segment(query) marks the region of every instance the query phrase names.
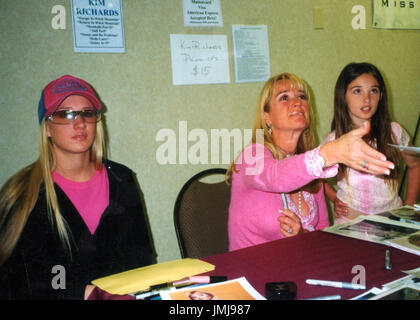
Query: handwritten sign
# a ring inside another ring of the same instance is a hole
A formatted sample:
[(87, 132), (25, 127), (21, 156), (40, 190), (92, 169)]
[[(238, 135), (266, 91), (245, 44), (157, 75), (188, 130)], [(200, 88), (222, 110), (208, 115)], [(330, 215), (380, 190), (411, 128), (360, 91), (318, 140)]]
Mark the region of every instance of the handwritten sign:
[(170, 34), (173, 81), (173, 85), (202, 84), (229, 83), (230, 79), (227, 42), (226, 35), (196, 35)]
[(71, 0), (73, 24), (74, 46), (74, 52), (106, 52), (121, 53), (125, 52), (121, 0)]

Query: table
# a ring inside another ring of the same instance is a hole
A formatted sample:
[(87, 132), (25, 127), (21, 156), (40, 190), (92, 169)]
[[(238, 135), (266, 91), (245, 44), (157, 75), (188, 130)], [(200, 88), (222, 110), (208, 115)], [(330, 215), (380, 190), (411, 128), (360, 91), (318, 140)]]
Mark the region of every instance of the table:
[[(400, 270), (409, 270), (420, 266), (420, 256), (412, 254), (384, 245), (333, 234), (322, 231), (316, 231), (238, 250), (201, 259), (216, 266), (215, 270), (205, 274), (227, 276), (229, 280), (244, 276), (256, 290), (265, 296), (265, 284), (269, 282), (292, 281), (297, 284), (297, 299), (303, 299), (338, 294), (344, 299), (350, 299), (372, 288), (377, 287), (406, 275)], [(309, 278), (335, 281), (352, 282), (353, 278), (362, 276), (361, 267), (365, 270), (366, 289), (365, 291), (308, 285), (305, 280)], [(392, 270), (387, 272), (384, 265), (386, 249), (389, 249), (391, 254)], [(351, 272), (356, 265), (355, 273)]]

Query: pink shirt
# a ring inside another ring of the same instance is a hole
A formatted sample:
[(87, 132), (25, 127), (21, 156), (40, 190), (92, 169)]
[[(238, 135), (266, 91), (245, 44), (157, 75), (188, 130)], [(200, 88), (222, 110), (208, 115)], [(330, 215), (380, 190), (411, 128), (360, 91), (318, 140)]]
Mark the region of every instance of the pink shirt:
[[(286, 193), (289, 209), (299, 214), (293, 202), (287, 194), (307, 184), (315, 179), (332, 177), (337, 174), (338, 165), (323, 170), (324, 161), (322, 157), (318, 155), (319, 148), (294, 156), (279, 161), (275, 159), (272, 154), (265, 146), (254, 144), (246, 147), (236, 162), (236, 168), (239, 172), (234, 171), (232, 179), (231, 199), (229, 211), (228, 229), (229, 233), (229, 250), (234, 250), (282, 238), (284, 237), (280, 231), (280, 225), (277, 219), (279, 215), (278, 210), (283, 208), (281, 193)], [(317, 230), (329, 226), (328, 213), (324, 197), (323, 186), (316, 194), (303, 192), (304, 198), (311, 211), (304, 217), (300, 217), (304, 229), (311, 230)]]
[(109, 203), (109, 185), (107, 171), (103, 165), (101, 171), (96, 171), (93, 177), (89, 180), (85, 182), (74, 182), (63, 177), (55, 171), (52, 172), (52, 176), (55, 183), (62, 189), (73, 204), (81, 216), (88, 228), (91, 234), (94, 234), (96, 229), (99, 224), (102, 215)]
[[(373, 175), (349, 168), (348, 173), (348, 182), (345, 178), (338, 179), (337, 184), (338, 188), (337, 193), (337, 198), (346, 203), (349, 207), (366, 214), (373, 214), (397, 208), (401, 206), (402, 202), (398, 194), (398, 189), (394, 189), (384, 182), (382, 176)], [(396, 140), (396, 144), (407, 146), (410, 138), (407, 132), (396, 122), (392, 122), (391, 126), (393, 134)], [(335, 218), (335, 224), (346, 222), (348, 219), (344, 217)], [(327, 142), (335, 139), (335, 130), (327, 136), (326, 141)]]

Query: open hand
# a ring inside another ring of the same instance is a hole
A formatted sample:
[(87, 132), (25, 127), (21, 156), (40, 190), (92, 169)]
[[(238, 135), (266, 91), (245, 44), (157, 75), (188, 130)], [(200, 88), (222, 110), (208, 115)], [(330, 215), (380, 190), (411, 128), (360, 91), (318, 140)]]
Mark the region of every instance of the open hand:
[(340, 163), (357, 170), (377, 175), (390, 175), (390, 169), (394, 169), (394, 164), (386, 159), (385, 155), (379, 152), (367, 144), (362, 138), (364, 136), (370, 132), (370, 124), (367, 120), (361, 127), (353, 130), (335, 140), (329, 142), (320, 147), (319, 154), (325, 159), (325, 166), (329, 166)]

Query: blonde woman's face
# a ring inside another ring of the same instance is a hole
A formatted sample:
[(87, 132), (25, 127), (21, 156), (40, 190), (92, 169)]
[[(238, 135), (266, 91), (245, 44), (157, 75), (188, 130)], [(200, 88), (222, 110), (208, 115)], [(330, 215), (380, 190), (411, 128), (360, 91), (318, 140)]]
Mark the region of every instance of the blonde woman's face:
[(269, 111), (264, 113), (264, 119), (266, 123), (270, 125), (273, 131), (277, 130), (284, 131), (288, 130), (297, 131), (303, 131), (310, 125), (310, 115), (309, 111), (308, 98), (307, 94), (299, 89), (298, 87), (292, 88), (289, 80), (282, 80), (277, 82), (273, 95), (269, 103)]
[[(96, 123), (91, 123), (87, 122), (79, 115), (74, 122), (67, 124), (56, 124), (50, 121), (46, 123), (47, 136), (51, 138), (51, 141), (54, 151), (64, 155), (89, 153), (91, 147), (94, 141), (96, 132)], [(58, 108), (57, 110), (70, 110), (77, 111), (94, 109), (94, 107), (90, 101), (86, 98), (81, 96), (74, 95), (66, 98)]]

